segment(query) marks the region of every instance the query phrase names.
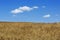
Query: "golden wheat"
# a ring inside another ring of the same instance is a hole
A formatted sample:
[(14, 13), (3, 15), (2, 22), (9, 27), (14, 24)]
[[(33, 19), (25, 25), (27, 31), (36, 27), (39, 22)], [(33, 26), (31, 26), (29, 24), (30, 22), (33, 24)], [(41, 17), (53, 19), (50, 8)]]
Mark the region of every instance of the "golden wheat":
[(18, 22), (0, 22), (0, 40), (60, 40), (60, 23), (49, 23), (51, 24), (43, 23), (28, 23), (20, 22), (22, 23)]

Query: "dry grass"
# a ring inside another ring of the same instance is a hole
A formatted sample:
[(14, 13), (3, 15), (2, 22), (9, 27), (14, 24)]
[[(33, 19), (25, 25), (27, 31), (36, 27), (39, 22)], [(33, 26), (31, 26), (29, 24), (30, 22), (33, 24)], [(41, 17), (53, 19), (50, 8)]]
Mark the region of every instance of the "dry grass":
[(49, 24), (41, 23), (19, 23), (15, 22), (17, 23), (9, 22), (11, 23), (5, 22), (0, 22), (0, 40), (60, 40), (60, 23)]

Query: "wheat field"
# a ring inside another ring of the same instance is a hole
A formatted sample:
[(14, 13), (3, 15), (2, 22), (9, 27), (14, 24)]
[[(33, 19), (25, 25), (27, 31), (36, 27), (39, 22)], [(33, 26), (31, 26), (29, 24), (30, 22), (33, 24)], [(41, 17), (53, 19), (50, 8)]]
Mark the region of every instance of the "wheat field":
[(0, 40), (60, 40), (60, 23), (36, 23), (22, 22), (0, 22)]

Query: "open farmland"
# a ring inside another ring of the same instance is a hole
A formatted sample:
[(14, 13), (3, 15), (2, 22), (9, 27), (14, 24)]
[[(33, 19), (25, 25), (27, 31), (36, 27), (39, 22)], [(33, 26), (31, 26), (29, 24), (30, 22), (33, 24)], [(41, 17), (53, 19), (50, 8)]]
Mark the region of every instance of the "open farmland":
[(0, 40), (60, 40), (60, 23), (36, 23), (22, 22), (0, 22)]

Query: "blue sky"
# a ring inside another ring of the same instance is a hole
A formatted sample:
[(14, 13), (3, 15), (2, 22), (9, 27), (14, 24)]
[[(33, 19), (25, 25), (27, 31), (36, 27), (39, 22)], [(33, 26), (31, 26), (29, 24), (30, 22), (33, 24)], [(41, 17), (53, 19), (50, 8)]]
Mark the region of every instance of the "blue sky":
[(0, 0), (0, 21), (4, 21), (15, 22), (60, 22), (60, 0)]

